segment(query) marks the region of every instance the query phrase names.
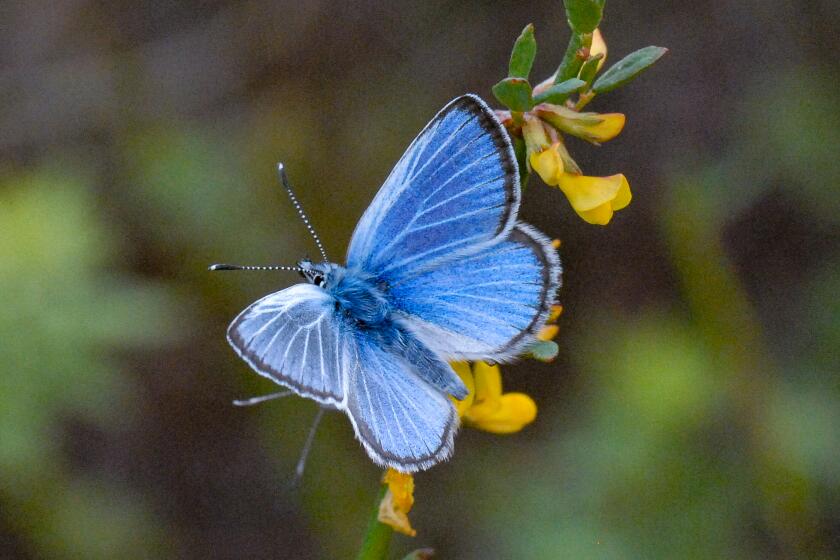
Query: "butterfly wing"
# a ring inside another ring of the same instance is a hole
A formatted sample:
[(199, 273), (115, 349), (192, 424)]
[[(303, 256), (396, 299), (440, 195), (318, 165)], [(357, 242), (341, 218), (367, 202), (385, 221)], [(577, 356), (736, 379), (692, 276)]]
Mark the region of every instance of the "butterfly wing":
[(429, 348), (447, 359), (490, 359), (501, 361), (515, 356), (531, 341), (544, 322), (556, 295), (560, 280), (560, 265), (557, 253), (546, 238), (532, 227), (519, 222), (506, 240), (438, 267), (428, 269), (392, 287), (391, 294), (395, 303), (404, 314), (403, 322)]
[(357, 436), (372, 459), (379, 464), (410, 472), (426, 468), (451, 455), (458, 418), (453, 405), (443, 393), (418, 376), (416, 369), (403, 358), (383, 349), (335, 312), (335, 299), (320, 288), (310, 284), (299, 284), (264, 297), (248, 307), (233, 321), (228, 330), (228, 340), (239, 355), (257, 372), (303, 396), (334, 407), (348, 414)]
[(520, 191), (515, 157), (509, 139), (491, 109), (477, 96), (467, 95), (453, 100), (429, 123), (408, 148), (357, 225), (348, 250), (348, 266), (361, 268), (392, 284), (441, 259), (449, 258), (463, 251), (474, 251), (507, 236), (513, 227), (520, 200)]
[(420, 377), (417, 371), (400, 356), (384, 350), (361, 335), (357, 341), (357, 366), (349, 371), (346, 409), (357, 436), (372, 459), (381, 466), (394, 468), (403, 472), (413, 472), (427, 468), (449, 457), (453, 450), (454, 436), (458, 426), (458, 416), (453, 405), (445, 395)]
[(228, 330), (228, 340), (236, 352), (258, 373), (288, 387), (300, 395), (311, 398), (321, 403), (336, 406), (344, 400), (346, 371), (354, 362), (355, 351), (353, 339), (347, 333), (347, 327), (336, 312), (334, 299), (320, 288), (311, 284), (298, 284), (262, 298), (244, 310), (231, 324)]

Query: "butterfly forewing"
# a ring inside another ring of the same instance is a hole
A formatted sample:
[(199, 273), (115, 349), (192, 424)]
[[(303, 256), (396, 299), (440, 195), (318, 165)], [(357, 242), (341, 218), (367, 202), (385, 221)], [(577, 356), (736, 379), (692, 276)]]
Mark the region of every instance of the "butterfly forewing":
[(228, 339), (237, 353), (259, 373), (305, 396), (326, 404), (336, 405), (344, 400), (344, 379), (355, 355), (353, 336), (349, 336), (340, 314), (336, 313), (334, 299), (320, 288), (310, 284), (299, 284), (266, 296), (247, 308), (233, 321), (228, 330)]
[(515, 158), (505, 132), (485, 103), (476, 97), (467, 95), (454, 100), (433, 119), (409, 147), (357, 225), (348, 252), (348, 266), (361, 268), (393, 284), (438, 261), (450, 259), (462, 252), (472, 252), (507, 234), (513, 226), (520, 196)]

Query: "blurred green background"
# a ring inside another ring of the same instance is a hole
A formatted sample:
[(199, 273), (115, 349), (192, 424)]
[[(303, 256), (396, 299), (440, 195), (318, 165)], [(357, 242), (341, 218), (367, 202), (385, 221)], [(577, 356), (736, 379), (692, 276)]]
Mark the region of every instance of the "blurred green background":
[[(343, 255), (352, 227), (407, 144), (444, 102), (469, 90), (490, 99), (490, 86), (504, 75), (511, 43), (526, 23), (535, 21), (540, 50), (535, 70), (547, 76), (561, 58), (568, 36), (559, 0), (531, 2), (117, 2), (63, 1), (0, 3), (0, 464), (0, 558), (349, 558), (359, 545), (380, 476), (355, 440), (344, 416), (327, 414), (301, 486), (288, 483), (316, 406), (295, 398), (240, 410), (230, 400), (275, 390), (234, 356), (223, 338), (227, 322), (249, 302), (298, 280), (288, 273), (208, 274), (209, 262), (290, 263), (316, 250), (275, 181), (274, 164), (282, 159), (331, 256)], [(520, 215), (563, 243), (564, 279), (559, 358), (549, 365), (529, 361), (503, 368), (506, 388), (531, 393), (540, 407), (537, 422), (512, 438), (463, 430), (453, 460), (416, 477), (415, 539), (397, 538), (393, 552), (432, 545), (442, 558), (835, 558), (840, 556), (840, 110), (840, 18), (833, 1), (726, 1), (664, 4), (612, 0), (602, 25), (612, 61), (646, 44), (668, 46), (671, 53), (634, 84), (595, 100), (591, 109), (628, 114), (624, 134), (599, 149), (577, 142), (569, 148), (590, 175), (626, 174), (636, 197), (605, 229), (585, 224), (572, 212), (561, 193), (532, 180)]]

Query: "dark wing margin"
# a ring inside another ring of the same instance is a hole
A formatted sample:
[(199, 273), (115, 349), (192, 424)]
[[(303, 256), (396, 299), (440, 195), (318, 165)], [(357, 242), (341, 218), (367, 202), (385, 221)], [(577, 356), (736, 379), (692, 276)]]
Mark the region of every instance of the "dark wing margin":
[(483, 250), (421, 273), (392, 288), (392, 294), (401, 312), (401, 322), (428, 347), (447, 360), (455, 359), (504, 361), (513, 358), (535, 339), (555, 300), (560, 283), (561, 269), (558, 254), (549, 240), (534, 228), (518, 222), (506, 239)]
[(509, 137), (492, 110), (478, 96), (466, 95), (452, 101), (434, 117), (407, 149), (360, 220), (353, 234), (348, 251), (348, 266), (360, 268), (390, 283), (395, 283), (420, 270), (462, 254), (476, 251), (507, 236), (515, 223), (521, 196), (516, 159)]
[(320, 288), (310, 284), (298, 284), (284, 290), (268, 295), (254, 303), (237, 316), (228, 328), (227, 337), (232, 347), (257, 373), (287, 387), (300, 395), (328, 405), (339, 406), (345, 399), (345, 377), (353, 351), (353, 335), (346, 332), (334, 310), (334, 299)]

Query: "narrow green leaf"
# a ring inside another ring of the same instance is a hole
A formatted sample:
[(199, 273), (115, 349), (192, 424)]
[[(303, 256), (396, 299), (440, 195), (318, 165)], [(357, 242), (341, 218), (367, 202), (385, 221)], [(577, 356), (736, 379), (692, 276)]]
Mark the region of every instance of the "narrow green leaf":
[(531, 97), (532, 89), (528, 81), (522, 78), (518, 78), (508, 77), (493, 86), (492, 90), (496, 98), (504, 105), (513, 111), (523, 112), (531, 109), (532, 105), (532, 99)]
[(528, 24), (517, 39), (512, 50), (509, 66), (509, 77), (514, 77), (527, 79), (531, 70), (536, 54), (537, 45), (534, 33), (534, 28), (533, 24)]
[(605, 0), (564, 0), (565, 8), (568, 22), (572, 30), (577, 33), (592, 33), (599, 25), (602, 17)]
[(589, 58), (582, 66), (579, 75), (580, 79), (587, 84), (591, 83), (597, 72), (599, 63), (604, 57), (603, 53), (601, 53)]
[(563, 82), (554, 85), (542, 92), (533, 96), (534, 104), (544, 103), (559, 104), (563, 104), (570, 95), (586, 85), (586, 82), (577, 78), (572, 78)]
[(592, 33), (582, 34), (573, 33), (571, 37), (562, 61), (555, 74), (554, 81), (557, 84), (578, 76), (579, 71), (583, 63), (583, 59), (580, 55), (584, 49), (590, 49), (592, 41)]
[(559, 352), (559, 348), (556, 342), (552, 341), (537, 341), (530, 345), (528, 349), (532, 357), (540, 361), (548, 362), (554, 359)]
[(593, 86), (593, 90), (597, 93), (605, 93), (625, 84), (633, 79), (664, 55), (669, 50), (663, 47), (649, 46), (631, 53), (611, 67), (600, 76)]

